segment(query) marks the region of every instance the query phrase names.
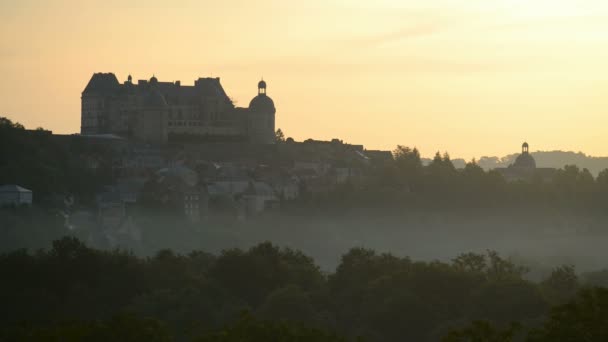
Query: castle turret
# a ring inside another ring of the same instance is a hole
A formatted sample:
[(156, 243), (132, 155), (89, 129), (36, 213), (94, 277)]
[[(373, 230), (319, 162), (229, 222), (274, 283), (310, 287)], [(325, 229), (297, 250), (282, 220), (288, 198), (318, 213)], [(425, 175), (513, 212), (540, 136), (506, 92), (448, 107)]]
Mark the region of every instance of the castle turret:
[(95, 73), (90, 80), (82, 93), (81, 100), (81, 134), (98, 134), (109, 133), (112, 113), (111, 103), (111, 99), (115, 96), (119, 89), (120, 85), (116, 76), (112, 73)]
[(258, 84), (258, 95), (252, 99), (249, 105), (248, 136), (251, 143), (273, 144), (275, 141), (275, 115), (276, 111), (273, 100), (266, 93), (267, 85), (265, 81), (261, 80)]

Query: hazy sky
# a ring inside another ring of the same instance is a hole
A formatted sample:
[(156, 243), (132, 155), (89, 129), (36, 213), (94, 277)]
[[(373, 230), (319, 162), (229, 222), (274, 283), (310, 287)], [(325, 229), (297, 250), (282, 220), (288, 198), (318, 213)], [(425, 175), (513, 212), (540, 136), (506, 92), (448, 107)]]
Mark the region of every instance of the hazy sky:
[(592, 155), (608, 155), (608, 1), (602, 0), (434, 0), (416, 1), (394, 0), (271, 0), (265, 1), (235, 0), (144, 0), (67, 1), (63, 0), (0, 0), (0, 113), (33, 128), (41, 126), (62, 134), (80, 131), (80, 94), (93, 72), (114, 72), (121, 82), (130, 74), (137, 80), (155, 75), (162, 81), (180, 80), (188, 85), (201, 76), (220, 77), (228, 94), (244, 107), (256, 93), (256, 84), (263, 75), (277, 108), (276, 126), (297, 140), (339, 138), (371, 148), (391, 149), (398, 144), (418, 146), (426, 157), (447, 149), (452, 156), (468, 158), (517, 152), (523, 140), (529, 141), (532, 150), (579, 150)]

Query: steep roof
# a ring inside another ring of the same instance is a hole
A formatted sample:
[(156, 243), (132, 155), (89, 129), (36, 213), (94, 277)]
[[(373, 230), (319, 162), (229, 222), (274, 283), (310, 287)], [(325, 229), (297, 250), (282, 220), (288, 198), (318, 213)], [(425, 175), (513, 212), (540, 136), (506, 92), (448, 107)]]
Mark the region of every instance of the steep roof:
[(121, 87), (116, 77), (113, 73), (95, 73), (90, 80), (84, 90), (82, 94), (94, 94), (92, 93), (101, 94), (108, 94), (112, 93), (116, 91)]
[(220, 78), (200, 78), (196, 80), (194, 85), (182, 85), (178, 82), (161, 82), (153, 78), (149, 80), (140, 80), (135, 84), (131, 82), (126, 82), (122, 85), (113, 73), (95, 73), (85, 88), (82, 94), (117, 95), (125, 96), (134, 95), (143, 98), (145, 102), (156, 105), (162, 106), (163, 104), (159, 96), (155, 93), (151, 95), (151, 91), (159, 92), (167, 103), (165, 104), (185, 104), (194, 105), (200, 103), (203, 98), (216, 98), (222, 102), (232, 104), (232, 102), (226, 93), (220, 82)]
[(219, 97), (225, 100), (230, 101), (227, 95), (220, 82), (220, 78), (199, 78), (195, 83), (195, 88), (197, 88), (197, 92), (201, 95), (211, 97)]

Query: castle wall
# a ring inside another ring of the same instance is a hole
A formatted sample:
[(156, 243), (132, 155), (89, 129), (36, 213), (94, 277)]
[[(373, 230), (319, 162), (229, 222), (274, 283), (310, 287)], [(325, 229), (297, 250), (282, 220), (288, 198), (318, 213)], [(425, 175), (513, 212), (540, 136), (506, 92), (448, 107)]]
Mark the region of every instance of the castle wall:
[(104, 103), (106, 99), (102, 96), (94, 95), (83, 95), (81, 102), (81, 134), (96, 134), (100, 133), (101, 127), (101, 123), (106, 114)]

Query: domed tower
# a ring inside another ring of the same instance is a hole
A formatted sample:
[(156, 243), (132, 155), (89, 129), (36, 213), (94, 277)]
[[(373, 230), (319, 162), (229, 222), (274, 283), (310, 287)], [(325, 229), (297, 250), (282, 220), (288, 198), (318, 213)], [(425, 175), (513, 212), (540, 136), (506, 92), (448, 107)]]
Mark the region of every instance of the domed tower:
[(269, 144), (273, 144), (275, 141), (275, 115), (276, 111), (273, 100), (267, 95), (267, 83), (262, 79), (258, 84), (258, 95), (252, 99), (249, 105), (249, 116), (247, 124), (247, 131), (250, 142), (254, 143)]
[(530, 169), (534, 169), (536, 168), (536, 164), (535, 160), (529, 153), (529, 146), (527, 142), (522, 143), (522, 153), (517, 157), (513, 166), (514, 167)]

